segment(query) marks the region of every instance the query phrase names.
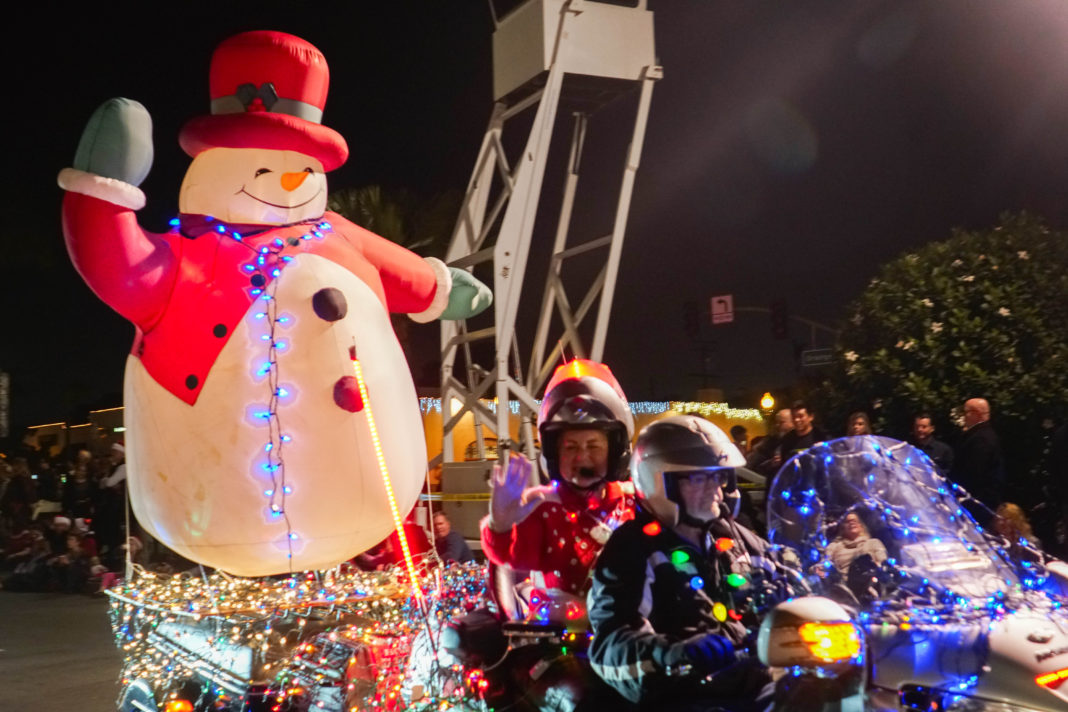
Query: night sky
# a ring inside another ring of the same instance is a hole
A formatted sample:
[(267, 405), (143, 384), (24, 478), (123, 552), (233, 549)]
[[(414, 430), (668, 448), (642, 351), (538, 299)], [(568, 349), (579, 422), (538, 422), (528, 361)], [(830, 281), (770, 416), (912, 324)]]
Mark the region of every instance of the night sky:
[[(730, 2), (726, 0), (650, 0), (663, 78), (656, 86), (622, 259), (606, 358), (632, 400), (689, 397), (701, 384), (724, 388), (733, 405), (751, 407), (751, 392), (786, 386), (796, 379), (795, 350), (809, 346), (809, 330), (795, 327), (792, 340), (774, 340), (764, 315), (743, 315), (736, 326), (701, 328), (704, 356), (684, 331), (684, 303), (732, 293), (737, 305), (759, 307), (784, 298), (791, 313), (834, 326), (882, 262), (959, 228), (987, 228), (1006, 210), (1028, 209), (1062, 228), (1068, 220), (1068, 3), (1058, 0), (901, 2)], [(190, 117), (207, 112), (210, 51), (224, 38), (247, 29), (275, 29), (299, 35), (323, 50), (332, 73), (324, 121), (348, 139), (351, 159), (329, 177), (331, 189), (377, 183), (429, 194), (465, 188), (491, 108), (491, 12), (478, 0), (316, 3), (290, 2), (228, 2), (33, 9), (6, 22), (6, 167), (3, 193), (5, 259), (0, 264), (4, 335), (0, 340), (0, 369), (11, 373), (15, 425), (84, 418), (86, 409), (120, 405), (123, 363), (134, 329), (95, 298), (71, 267), (62, 244), (56, 172), (70, 164), (83, 125), (97, 104), (114, 95), (140, 100), (153, 115), (156, 157), (140, 222), (158, 231), (177, 210), (178, 187), (189, 160), (177, 146), (177, 130)], [(575, 226), (580, 240), (607, 233), (611, 220), (596, 213), (613, 202), (634, 103), (626, 97), (594, 116)], [(413, 371), (420, 372), (435, 359), (437, 329), (418, 326)], [(552, 221), (547, 213), (537, 226), (543, 240), (551, 240)], [(547, 175), (546, 190), (558, 196), (559, 176)], [(543, 279), (530, 277), (532, 306)], [(563, 144), (569, 128), (562, 120), (556, 134)], [(523, 308), (521, 324), (533, 322), (533, 309)], [(549, 169), (560, 166), (561, 144)]]

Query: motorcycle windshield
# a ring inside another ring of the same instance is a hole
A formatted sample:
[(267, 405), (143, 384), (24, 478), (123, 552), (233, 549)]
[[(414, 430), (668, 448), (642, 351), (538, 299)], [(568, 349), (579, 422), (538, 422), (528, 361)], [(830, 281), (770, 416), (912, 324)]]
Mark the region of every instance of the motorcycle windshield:
[[(881, 597), (917, 596), (955, 606), (967, 603), (995, 605), (1011, 592), (1040, 585), (1034, 581), (1022, 581), (1016, 568), (989, 542), (973, 517), (959, 502), (950, 483), (943, 478), (926, 455), (909, 444), (879, 436), (853, 436), (817, 444), (783, 464), (768, 493), (768, 536), (786, 565), (796, 569), (816, 591), (825, 590), (833, 583), (843, 583), (863, 601), (859, 587)], [(852, 569), (864, 569), (859, 578)]]

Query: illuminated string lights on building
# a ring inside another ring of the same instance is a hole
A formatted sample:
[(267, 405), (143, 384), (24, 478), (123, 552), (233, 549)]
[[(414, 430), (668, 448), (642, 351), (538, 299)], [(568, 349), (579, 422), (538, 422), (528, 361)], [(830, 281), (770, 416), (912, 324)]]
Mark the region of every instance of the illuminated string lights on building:
[[(763, 422), (763, 414), (757, 409), (743, 409), (733, 408), (725, 403), (682, 401), (637, 401), (628, 403), (635, 415), (658, 415), (670, 413), (693, 413), (707, 418), (713, 416), (720, 417), (733, 421), (742, 421)], [(419, 399), (421, 412), (425, 415), (432, 413), (440, 414), (442, 410), (441, 399), (424, 397)], [(487, 399), (480, 402), (495, 414), (497, 407), (496, 400)], [(512, 414), (520, 413), (520, 405), (518, 401), (510, 401), (509, 409)]]

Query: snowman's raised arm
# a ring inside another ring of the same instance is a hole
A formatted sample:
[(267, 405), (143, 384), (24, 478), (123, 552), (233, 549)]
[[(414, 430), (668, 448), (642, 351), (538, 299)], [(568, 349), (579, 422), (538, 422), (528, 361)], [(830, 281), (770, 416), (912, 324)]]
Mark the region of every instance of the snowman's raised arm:
[(366, 257), (378, 268), (387, 300), (387, 306), (391, 312), (407, 313), (416, 322), (423, 323), (438, 319), (448, 320), (467, 319), (485, 310), (492, 302), (492, 293), (488, 288), (467, 271), (445, 265), (442, 261), (432, 257), (422, 258), (403, 247), (359, 227), (364, 233), (363, 250)]
[(153, 156), (150, 116), (141, 104), (127, 99), (110, 99), (95, 111), (82, 134), (72, 167), (61, 171), (57, 182), (66, 192), (63, 205), (63, 229), (68, 250), (76, 268), (94, 292), (104, 301), (126, 318), (141, 327), (153, 323), (162, 311), (173, 281), (177, 261), (173, 246), (166, 236), (144, 231), (137, 223), (134, 212), (145, 205), (145, 197), (139, 186), (151, 167)]
[(447, 306), (452, 284), (452, 277), (447, 267), (441, 261), (434, 258), (422, 258), (405, 248), (362, 228), (355, 226), (361, 233), (361, 245), (364, 255), (379, 271), (389, 312), (408, 313), (416, 321), (425, 322), (438, 318)]

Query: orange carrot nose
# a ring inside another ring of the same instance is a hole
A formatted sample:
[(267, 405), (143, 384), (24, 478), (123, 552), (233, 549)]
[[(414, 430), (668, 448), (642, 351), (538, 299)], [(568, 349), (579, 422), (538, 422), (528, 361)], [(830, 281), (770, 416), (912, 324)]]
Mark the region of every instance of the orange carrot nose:
[(296, 172), (294, 173), (283, 173), (281, 176), (281, 186), (287, 191), (292, 191), (299, 187), (310, 174), (307, 172)]

